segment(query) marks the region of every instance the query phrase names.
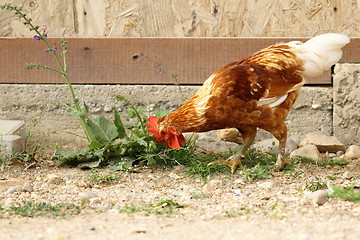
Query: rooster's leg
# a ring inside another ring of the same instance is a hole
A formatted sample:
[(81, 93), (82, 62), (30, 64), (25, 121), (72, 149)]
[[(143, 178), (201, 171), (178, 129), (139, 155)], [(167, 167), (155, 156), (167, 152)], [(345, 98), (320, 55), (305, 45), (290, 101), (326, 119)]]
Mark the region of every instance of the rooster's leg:
[(242, 134), (244, 141), (243, 147), (237, 152), (236, 153), (225, 160), (224, 159), (220, 160), (214, 161), (208, 164), (208, 166), (218, 164), (222, 164), (231, 168), (231, 172), (233, 173), (236, 171), (237, 167), (241, 167), (243, 166), (241, 160), (248, 149), (254, 141), (257, 132), (257, 128), (246, 128), (246, 131), (241, 129), (238, 129), (241, 134)]
[(279, 143), (279, 152), (277, 158), (277, 160), (273, 168), (275, 171), (279, 171), (283, 169), (287, 163), (288, 164), (290, 163), (285, 160), (285, 150), (287, 138), (287, 129), (285, 124), (283, 124), (277, 129), (281, 131), (276, 132), (278, 133), (272, 134), (278, 139)]

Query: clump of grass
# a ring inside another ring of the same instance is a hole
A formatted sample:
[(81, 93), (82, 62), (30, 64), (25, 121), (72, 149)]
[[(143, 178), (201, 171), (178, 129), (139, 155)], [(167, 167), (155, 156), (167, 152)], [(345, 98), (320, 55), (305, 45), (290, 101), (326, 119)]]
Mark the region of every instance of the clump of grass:
[(99, 173), (98, 171), (94, 170), (92, 170), (90, 174), (89, 179), (92, 183), (107, 183), (112, 181), (116, 179), (117, 177), (117, 175), (115, 174), (110, 174), (109, 172), (105, 172)]
[(168, 199), (163, 199), (161, 200), (157, 200), (150, 204), (145, 204), (141, 206), (137, 206), (133, 204), (124, 206), (124, 207), (119, 210), (120, 213), (143, 213), (147, 215), (162, 215), (169, 216), (173, 214), (174, 214), (175, 209), (181, 208), (185, 207), (172, 200)]
[(337, 186), (333, 186), (332, 188), (333, 192), (329, 195), (332, 197), (335, 197), (340, 199), (343, 200), (354, 202), (360, 202), (360, 193), (359, 189), (356, 189), (354, 185), (350, 185), (352, 186), (344, 187), (344, 188)]
[(337, 165), (342, 166), (349, 164), (349, 161), (345, 159), (341, 158), (337, 159), (329, 158), (328, 157), (323, 159), (316, 160), (311, 158), (300, 156), (296, 156), (292, 158), (292, 160), (293, 162), (300, 163), (300, 162), (312, 164), (323, 167), (328, 166), (333, 166)]
[(196, 193), (191, 195), (191, 199), (201, 199), (210, 198), (210, 195), (200, 193)]
[(234, 217), (241, 216), (251, 213), (251, 210), (248, 208), (244, 208), (240, 209), (231, 209), (225, 212), (226, 216), (229, 217)]
[(304, 187), (300, 190), (303, 191), (309, 191), (313, 192), (319, 190), (327, 189), (328, 187), (325, 181), (317, 177), (315, 177), (315, 178), (311, 180), (306, 182)]
[(257, 179), (266, 179), (271, 177), (271, 173), (269, 168), (265, 167), (260, 164), (258, 164), (251, 168), (243, 167), (245, 168), (241, 169), (242, 173), (246, 178), (249, 182), (250, 181)]
[(81, 211), (80, 207), (70, 203), (61, 203), (53, 205), (48, 203), (42, 202), (25, 201), (18, 203), (14, 203), (9, 209), (9, 214), (20, 215), (24, 217), (35, 217), (39, 216), (56, 217), (61, 217), (65, 216), (76, 215), (80, 213)]

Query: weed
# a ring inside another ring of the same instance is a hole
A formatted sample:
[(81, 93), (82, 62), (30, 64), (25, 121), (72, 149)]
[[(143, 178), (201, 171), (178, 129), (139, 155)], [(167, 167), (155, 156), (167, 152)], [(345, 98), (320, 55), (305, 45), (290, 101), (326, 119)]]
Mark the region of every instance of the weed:
[(306, 182), (305, 185), (301, 190), (302, 192), (305, 191), (309, 191), (313, 192), (318, 190), (327, 189), (328, 187), (326, 183), (321, 179), (317, 177), (315, 177), (315, 178), (311, 180)]
[(271, 174), (269, 168), (263, 166), (259, 164), (258, 164), (253, 167), (254, 168), (250, 168), (244, 167), (242, 170), (242, 174), (245, 176), (247, 180), (251, 181), (255, 179), (265, 179), (270, 178)]
[(231, 209), (227, 211), (226, 211), (225, 215), (229, 217), (233, 217), (242, 216), (250, 213), (252, 211), (248, 208), (243, 208), (241, 209)]
[(143, 213), (147, 215), (164, 215), (168, 216), (173, 214), (175, 209), (181, 208), (185, 207), (172, 200), (166, 199), (162, 199), (164, 200), (157, 200), (150, 204), (145, 204), (142, 206), (137, 206), (133, 204), (124, 206), (124, 207), (119, 210), (120, 213)]
[(24, 217), (32, 217), (41, 216), (54, 217), (63, 216), (76, 215), (80, 213), (81, 211), (79, 207), (73, 204), (67, 203), (61, 203), (53, 205), (48, 203), (42, 202), (39, 203), (30, 201), (24, 201), (22, 202), (13, 204), (9, 209), (9, 213), (11, 214), (20, 215)]
[(354, 185), (352, 185), (344, 188), (337, 186), (333, 186), (333, 192), (329, 195), (340, 199), (349, 201), (354, 202), (360, 202), (360, 191), (357, 189), (356, 191)]
[(201, 199), (210, 198), (210, 196), (206, 194), (198, 193), (197, 194), (193, 194), (191, 195), (191, 199)]
[(92, 170), (90, 176), (89, 175), (89, 180), (93, 183), (107, 183), (116, 179), (117, 177), (117, 175), (108, 173), (100, 173), (99, 175), (98, 171)]

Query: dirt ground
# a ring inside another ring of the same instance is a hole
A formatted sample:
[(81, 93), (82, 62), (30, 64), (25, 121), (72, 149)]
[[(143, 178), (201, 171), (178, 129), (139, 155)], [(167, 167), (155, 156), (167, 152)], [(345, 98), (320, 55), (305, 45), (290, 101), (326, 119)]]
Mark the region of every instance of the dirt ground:
[[(25, 217), (16, 214), (0, 215), (0, 239), (44, 240), (97, 239), (244, 239), (300, 239), (353, 240), (360, 239), (360, 204), (334, 198), (330, 198), (325, 204), (318, 206), (300, 190), (315, 177), (326, 180), (331, 175), (331, 183), (343, 186), (354, 185), (360, 187), (360, 165), (358, 161), (354, 161), (345, 166), (333, 166), (321, 167), (314, 165), (300, 164), (294, 173), (274, 172), (269, 179), (248, 181), (238, 170), (234, 175), (226, 174), (214, 176), (205, 181), (187, 175), (181, 166), (171, 169), (140, 167), (134, 172), (114, 172), (107, 169), (97, 173), (74, 168), (60, 167), (48, 162), (39, 163), (31, 166), (19, 164), (10, 165), (1, 173), (0, 188), (0, 205), (4, 208), (22, 200), (53, 203), (69, 202), (81, 207), (81, 213), (60, 217), (45, 216)], [(140, 210), (133, 213), (118, 211), (129, 206), (144, 206), (161, 199), (173, 200), (184, 207), (174, 209), (171, 215), (160, 214), (156, 215)], [(103, 183), (92, 180), (95, 175), (116, 176), (116, 179)], [(33, 186), (29, 191), (6, 192), (14, 186), (25, 186), (26, 184)], [(95, 195), (86, 202), (83, 197), (84, 193)]]

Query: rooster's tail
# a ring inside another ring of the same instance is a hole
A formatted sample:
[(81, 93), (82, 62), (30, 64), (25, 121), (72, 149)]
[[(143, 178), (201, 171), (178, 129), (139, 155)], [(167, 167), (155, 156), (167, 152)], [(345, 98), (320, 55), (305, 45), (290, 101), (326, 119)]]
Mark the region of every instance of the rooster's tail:
[(330, 33), (326, 34), (323, 34), (310, 39), (302, 45), (292, 45), (297, 48), (296, 55), (303, 61), (304, 75), (308, 76), (313, 77), (320, 75), (331, 68), (331, 66), (338, 62), (342, 56), (342, 52), (341, 48), (350, 42), (350, 38), (343, 34)]

